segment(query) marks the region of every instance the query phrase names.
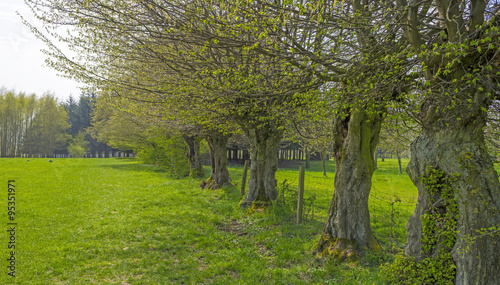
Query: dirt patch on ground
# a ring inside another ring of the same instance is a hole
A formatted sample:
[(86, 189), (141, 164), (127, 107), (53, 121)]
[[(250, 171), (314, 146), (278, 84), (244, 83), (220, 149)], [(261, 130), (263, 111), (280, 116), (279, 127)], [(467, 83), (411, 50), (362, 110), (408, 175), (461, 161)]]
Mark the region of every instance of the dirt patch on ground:
[(225, 225), (220, 226), (219, 229), (220, 230), (236, 234), (238, 236), (243, 236), (248, 235), (248, 233), (244, 231), (245, 227), (244, 224), (238, 222), (237, 220), (233, 219), (232, 219), (230, 223)]

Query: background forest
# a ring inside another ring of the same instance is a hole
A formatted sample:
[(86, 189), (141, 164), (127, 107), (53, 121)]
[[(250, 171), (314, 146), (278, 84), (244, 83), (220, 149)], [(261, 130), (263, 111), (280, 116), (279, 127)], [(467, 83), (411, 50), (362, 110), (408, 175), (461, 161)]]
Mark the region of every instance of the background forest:
[(86, 129), (91, 126), (91, 118), (92, 106), (96, 96), (86, 96), (82, 95), (77, 102), (72, 96), (65, 102), (58, 102), (56, 98), (50, 94), (46, 94), (40, 97), (33, 94), (28, 95), (8, 90), (0, 89), (0, 157), (93, 157), (109, 157), (109, 153), (114, 149), (101, 142), (99, 142), (88, 134)]

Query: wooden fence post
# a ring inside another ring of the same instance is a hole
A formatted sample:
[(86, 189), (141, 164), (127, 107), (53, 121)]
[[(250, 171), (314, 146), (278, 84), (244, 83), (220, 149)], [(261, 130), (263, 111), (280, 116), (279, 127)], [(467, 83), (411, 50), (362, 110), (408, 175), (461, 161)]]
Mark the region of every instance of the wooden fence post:
[(301, 224), (302, 222), (303, 203), (304, 185), (305, 168), (304, 167), (300, 167), (299, 170), (299, 179), (298, 196), (297, 215), (297, 224)]
[(242, 179), (241, 189), (240, 192), (240, 196), (244, 196), (245, 194), (246, 181), (248, 166), (249, 162), (250, 161), (246, 160), (244, 165), (244, 169)]

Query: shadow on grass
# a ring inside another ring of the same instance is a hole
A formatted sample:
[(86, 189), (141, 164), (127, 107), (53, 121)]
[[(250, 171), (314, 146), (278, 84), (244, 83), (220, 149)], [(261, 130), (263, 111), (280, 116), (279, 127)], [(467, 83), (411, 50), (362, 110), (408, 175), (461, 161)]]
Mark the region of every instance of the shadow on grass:
[(146, 172), (162, 173), (166, 173), (166, 171), (160, 167), (154, 165), (148, 164), (144, 164), (130, 158), (120, 158), (120, 160), (115, 163), (106, 164), (102, 164), (95, 167), (102, 168), (109, 168), (120, 171)]

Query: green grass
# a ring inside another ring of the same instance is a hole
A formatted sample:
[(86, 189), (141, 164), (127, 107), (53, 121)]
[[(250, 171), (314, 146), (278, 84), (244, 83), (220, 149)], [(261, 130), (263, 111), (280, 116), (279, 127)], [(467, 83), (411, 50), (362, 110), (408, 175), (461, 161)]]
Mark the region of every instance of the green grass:
[[(7, 238), (6, 230), (0, 231), (2, 269), (0, 284), (48, 284), (386, 284), (378, 275), (378, 263), (391, 258), (387, 253), (368, 253), (357, 262), (339, 264), (332, 261), (318, 260), (311, 253), (321, 234), (333, 191), (334, 165), (329, 161), (327, 177), (323, 177), (320, 164), (316, 161), (306, 175), (306, 198), (316, 195), (314, 203), (314, 217), (310, 211), (303, 224), (295, 225), (290, 195), (285, 206), (274, 206), (263, 212), (250, 213), (239, 209), (239, 185), (242, 173), (242, 166), (230, 166), (230, 172), (237, 187), (229, 187), (216, 191), (202, 191), (199, 187), (199, 179), (173, 179), (154, 167), (143, 165), (132, 159), (54, 159), (54, 163), (44, 159), (0, 159), (0, 185), (4, 185), (1, 217), (2, 225), (7, 223), (6, 203), (7, 183), (9, 179), (16, 179), (16, 260), (16, 279), (6, 276)], [(404, 226), (414, 206), (416, 191), (406, 174), (398, 174), (396, 160), (386, 160), (375, 173), (371, 200), (372, 225), (386, 251), (404, 243), (405, 233)], [(286, 178), (292, 190), (297, 184), (298, 167), (280, 168), (277, 175), (280, 185)], [(397, 212), (391, 222), (389, 205), (395, 195), (414, 204), (396, 203), (394, 208)]]
[[(418, 192), (406, 173), (399, 174), (397, 160), (395, 159), (387, 159), (383, 162), (379, 159), (378, 164), (378, 168), (375, 172), (372, 181), (372, 190), (370, 196), (370, 208), (372, 228), (382, 245), (390, 249), (396, 249), (403, 246), (406, 240), (406, 233), (405, 226), (415, 207)], [(313, 162), (310, 169), (306, 169), (305, 184), (305, 199), (314, 195), (316, 198), (315, 202), (316, 217), (323, 224), (326, 220), (328, 211), (333, 195), (334, 174), (335, 166), (333, 161), (328, 161), (326, 167), (328, 176), (324, 177), (320, 162)], [(298, 164), (288, 168), (281, 168), (277, 174), (278, 183), (280, 184), (284, 181), (290, 182), (296, 188), (298, 184)], [(408, 163), (408, 159), (403, 159), (402, 164), (404, 170)]]

